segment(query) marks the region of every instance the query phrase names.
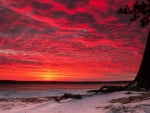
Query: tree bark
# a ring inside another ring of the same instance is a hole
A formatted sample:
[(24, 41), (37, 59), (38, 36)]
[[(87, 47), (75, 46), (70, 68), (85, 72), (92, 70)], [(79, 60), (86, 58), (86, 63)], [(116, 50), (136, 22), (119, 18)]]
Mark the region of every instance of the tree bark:
[(135, 79), (133, 82), (135, 85), (135, 87), (140, 89), (143, 88), (143, 89), (150, 90), (150, 30), (148, 34), (147, 42), (144, 53), (143, 57), (139, 70)]

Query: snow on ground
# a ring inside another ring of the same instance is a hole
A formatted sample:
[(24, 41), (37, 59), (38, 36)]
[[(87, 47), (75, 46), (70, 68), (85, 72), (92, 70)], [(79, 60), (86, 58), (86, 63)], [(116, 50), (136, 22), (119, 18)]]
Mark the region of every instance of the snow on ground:
[[(90, 94), (86, 94), (86, 90), (51, 90), (45, 91), (47, 90), (43, 91), (0, 91), (0, 113), (150, 113), (150, 93), (138, 92), (133, 92), (129, 93), (125, 92), (118, 92), (103, 94), (98, 95)], [(86, 95), (81, 99), (71, 99), (63, 100), (59, 103), (54, 101), (52, 97), (54, 96), (58, 96), (62, 95), (67, 92), (75, 94), (84, 94)]]

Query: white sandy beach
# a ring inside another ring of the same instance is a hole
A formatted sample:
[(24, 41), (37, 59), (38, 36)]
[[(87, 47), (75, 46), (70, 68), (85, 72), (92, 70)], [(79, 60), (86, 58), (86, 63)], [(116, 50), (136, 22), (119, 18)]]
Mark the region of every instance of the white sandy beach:
[[(149, 93), (139, 92), (130, 92), (130, 93), (123, 91), (125, 92), (117, 92), (105, 94), (96, 95), (90, 94), (86, 94), (86, 90), (44, 90), (42, 91), (0, 91), (0, 113), (150, 113), (150, 95)], [(63, 95), (65, 92), (76, 94), (85, 94), (82, 99), (68, 99), (60, 101), (59, 103), (54, 101), (54, 100), (50, 97)], [(117, 99), (112, 101), (111, 102), (112, 99)]]

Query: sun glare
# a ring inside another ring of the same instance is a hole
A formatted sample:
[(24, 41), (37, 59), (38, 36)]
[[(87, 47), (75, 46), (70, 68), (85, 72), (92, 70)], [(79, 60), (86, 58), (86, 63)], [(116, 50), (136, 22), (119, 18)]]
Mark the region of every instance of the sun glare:
[(38, 78), (43, 81), (43, 80), (46, 81), (51, 81), (55, 80), (53, 81), (57, 80), (57, 73), (56, 72), (52, 72), (48, 71), (49, 72), (39, 72), (38, 74)]
[(46, 72), (42, 75), (43, 77), (43, 78), (45, 81), (56, 80), (56, 74), (52, 72)]

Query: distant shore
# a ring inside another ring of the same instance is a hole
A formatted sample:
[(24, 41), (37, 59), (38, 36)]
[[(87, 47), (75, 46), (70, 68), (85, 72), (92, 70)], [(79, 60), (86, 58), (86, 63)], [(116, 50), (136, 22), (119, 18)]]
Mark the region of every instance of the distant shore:
[(125, 83), (129, 83), (132, 81), (23, 81), (9, 80), (0, 80), (0, 84), (11, 83), (41, 83), (44, 84), (42, 83), (48, 84), (46, 83), (59, 84), (114, 84)]

